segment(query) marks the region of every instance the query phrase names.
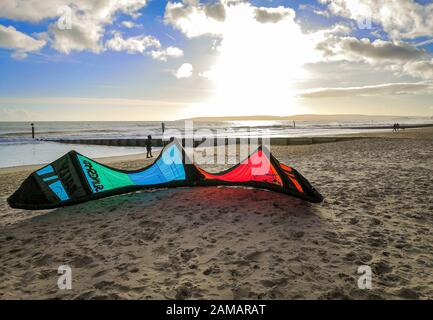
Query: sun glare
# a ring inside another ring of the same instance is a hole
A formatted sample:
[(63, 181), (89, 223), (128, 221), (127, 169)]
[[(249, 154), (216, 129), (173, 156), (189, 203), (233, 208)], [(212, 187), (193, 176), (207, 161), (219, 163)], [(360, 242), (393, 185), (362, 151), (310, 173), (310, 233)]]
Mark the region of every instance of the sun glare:
[(249, 115), (258, 114), (289, 115), (297, 112), (296, 101), (294, 94), (293, 85), (305, 76), (305, 72), (302, 67), (305, 63), (313, 58), (314, 52), (313, 42), (307, 35), (303, 34), (300, 28), (294, 21), (294, 13), (289, 9), (285, 18), (277, 22), (260, 23), (254, 18), (254, 9), (248, 4), (227, 7), (227, 18), (224, 23), (222, 38), (219, 48), (219, 55), (216, 64), (204, 75), (215, 82), (215, 93), (207, 103), (207, 112), (217, 115)]

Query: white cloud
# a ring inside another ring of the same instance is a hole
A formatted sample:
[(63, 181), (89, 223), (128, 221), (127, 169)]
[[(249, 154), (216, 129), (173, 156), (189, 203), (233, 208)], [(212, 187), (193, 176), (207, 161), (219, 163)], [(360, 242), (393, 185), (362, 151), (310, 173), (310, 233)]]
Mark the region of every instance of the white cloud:
[(142, 8), (147, 4), (148, 0), (123, 0), (119, 1), (105, 0), (92, 1), (84, 0), (46, 0), (42, 1), (38, 0), (2, 0), (0, 3), (0, 17), (16, 20), (35, 22), (40, 22), (49, 18), (55, 18), (60, 16), (59, 8), (68, 6), (76, 12), (80, 12), (86, 17), (94, 19), (95, 22), (100, 22), (111, 23), (116, 13), (123, 13), (130, 16), (135, 17), (139, 16), (138, 10)]
[(328, 10), (333, 14), (360, 21), (369, 18), (374, 22), (382, 26), (391, 38), (395, 39), (414, 38), (424, 36), (433, 36), (433, 3), (426, 4), (422, 4), (413, 0), (403, 0), (399, 1), (393, 0), (320, 0), (320, 2), (328, 4)]
[(189, 78), (192, 74), (193, 70), (193, 66), (189, 63), (183, 63), (175, 73), (176, 78), (180, 79), (181, 78)]
[(74, 16), (73, 19), (74, 22), (71, 29), (62, 30), (58, 28), (57, 24), (53, 24), (49, 26), (49, 34), (53, 48), (62, 53), (68, 54), (74, 51), (91, 51), (95, 53), (100, 53), (103, 49), (102, 38), (105, 31), (103, 25), (79, 16)]
[(43, 1), (33, 0), (28, 1), (14, 0), (2, 0), (0, 3), (0, 17), (16, 20), (35, 22), (39, 22), (45, 19), (58, 17), (57, 9), (62, 6), (66, 5), (73, 1), (55, 0), (47, 0)]
[(304, 77), (303, 65), (307, 62), (316, 61), (318, 55), (314, 50), (315, 35), (304, 34), (295, 19), (295, 13), (291, 8), (279, 7), (271, 9), (260, 8), (245, 2), (236, 2), (229, 5), (223, 2), (225, 15), (225, 19), (220, 21), (208, 16), (203, 5), (186, 1), (182, 3), (168, 3), (166, 8), (165, 21), (183, 33), (190, 38), (202, 36), (208, 36), (219, 39), (217, 55), (212, 65), (199, 71), (198, 74), (211, 80), (214, 86), (214, 93), (200, 106), (196, 107), (200, 109), (207, 108), (218, 114), (230, 114), (234, 112), (256, 114), (263, 113), (269, 106), (275, 114), (286, 114), (294, 111), (292, 85), (300, 78)]
[(325, 56), (333, 59), (354, 60), (358, 61), (363, 60), (371, 62), (392, 62), (399, 61), (401, 62), (417, 60), (429, 57), (429, 53), (423, 49), (417, 48), (407, 43), (401, 42), (384, 41), (380, 39), (372, 41), (366, 38), (360, 39), (353, 37), (343, 37), (330, 35), (323, 41), (318, 44), (317, 48), (323, 52), (324, 52)]
[(151, 36), (140, 36), (132, 37), (124, 39), (119, 32), (115, 32), (114, 37), (106, 42), (106, 48), (116, 51), (125, 51), (131, 54), (138, 53), (144, 53), (147, 49), (153, 47), (158, 48), (162, 47), (161, 46), (160, 42), (155, 38)]
[(350, 26), (343, 24), (334, 24), (330, 29), (326, 29), (319, 32), (319, 33), (322, 32), (326, 35), (347, 35), (351, 33), (352, 32), (352, 28)]
[(398, 95), (411, 94), (425, 92), (433, 92), (433, 83), (419, 82), (417, 83), (391, 83), (375, 85), (357, 87), (335, 88), (321, 88), (312, 90), (308, 90), (299, 94), (300, 97), (305, 98), (333, 98), (337, 97), (360, 96), (394, 95)]
[(151, 57), (157, 60), (163, 61), (167, 61), (168, 58), (177, 58), (183, 56), (183, 51), (176, 47), (170, 46), (166, 48), (159, 50), (152, 50), (150, 53)]
[(433, 79), (433, 59), (429, 61), (419, 61), (407, 63), (403, 68), (404, 72), (405, 72), (415, 77), (424, 78), (422, 79), (431, 80)]
[[(50, 24), (48, 30), (45, 34), (45, 40), (33, 40), (42, 43), (49, 41), (54, 49), (62, 53), (68, 54), (74, 51), (90, 51), (96, 53), (101, 53), (107, 48), (116, 51), (125, 51), (129, 53), (143, 53), (150, 48), (155, 49), (148, 53), (152, 58), (164, 61), (171, 57), (178, 57), (183, 55), (183, 51), (175, 47), (170, 47), (163, 49), (158, 39), (149, 35), (141, 35), (124, 39), (119, 32), (114, 32), (114, 36), (104, 44), (103, 39), (106, 32), (106, 26), (112, 24), (119, 13), (135, 18), (140, 15), (139, 11), (147, 4), (147, 0), (123, 0), (119, 1), (107, 0), (90, 1), (82, 0), (49, 0), (41, 1), (31, 0), (27, 1), (17, 0), (1, 0), (0, 5), (0, 17), (11, 19), (38, 22), (48, 19), (59, 18), (69, 8), (71, 28), (59, 28), (57, 22)], [(27, 40), (26, 49), (17, 50), (13, 55), (16, 59), (23, 59), (28, 51), (33, 51)], [(134, 28), (140, 26), (131, 20), (124, 20), (120, 24), (127, 28)], [(218, 6), (209, 6), (209, 14), (216, 16), (220, 15)]]
[(354, 37), (334, 35), (335, 34), (324, 34), (324, 39), (317, 44), (316, 48), (323, 53), (325, 61), (336, 61), (365, 62), (373, 66), (380, 66), (381, 68), (397, 75), (409, 75), (413, 77), (428, 80), (433, 78), (433, 69), (432, 54), (428, 51), (416, 45), (400, 41), (386, 41), (379, 39), (372, 41), (366, 38), (359, 39)]
[(265, 23), (276, 23), (288, 17), (292, 19), (295, 17), (295, 13), (293, 9), (282, 7), (284, 6), (278, 6), (280, 7), (272, 8), (267, 8), (263, 7), (257, 8), (255, 10), (255, 18), (258, 22)]
[(122, 13), (134, 18), (139, 16), (139, 10), (147, 4), (147, 0), (124, 0), (120, 1), (104, 0), (93, 1), (79, 0), (46, 0), (42, 1), (34, 0), (25, 1), (19, 0), (2, 0), (0, 3), (0, 17), (16, 20), (36, 22), (60, 17), (63, 13), (61, 9), (67, 6), (71, 9), (72, 21), (71, 29), (61, 30), (56, 23), (51, 24), (49, 28), (49, 33), (52, 43), (52, 47), (61, 52), (67, 54), (73, 51), (79, 51), (88, 50), (97, 53), (103, 51), (102, 38), (105, 33), (105, 27), (114, 22), (117, 13)]
[(16, 51), (11, 54), (11, 57), (16, 60), (23, 60), (27, 58), (28, 54), (26, 52), (20, 51)]
[(16, 59), (22, 59), (26, 58), (28, 52), (34, 52), (39, 50), (46, 45), (46, 41), (41, 39), (35, 39), (17, 30), (12, 26), (6, 27), (0, 24), (0, 48), (3, 48), (13, 50), (12, 57)]
[(319, 8), (316, 6), (308, 4), (300, 4), (299, 7), (300, 10), (305, 10), (310, 11), (316, 14), (316, 15), (323, 16), (327, 18), (329, 18), (330, 15), (328, 11), (327, 10), (323, 10)]
[(146, 36), (144, 35), (126, 38), (123, 38), (121, 32), (114, 32), (114, 36), (105, 43), (105, 48), (115, 51), (125, 51), (130, 54), (134, 54), (138, 53), (150, 55), (154, 59), (162, 61), (167, 61), (168, 58), (177, 58), (183, 56), (183, 51), (176, 47), (170, 46), (166, 48), (162, 48), (161, 44), (158, 39), (152, 36), (148, 35)]
[(136, 22), (130, 21), (122, 21), (121, 24), (125, 27), (129, 29), (135, 28), (136, 27), (141, 26), (141, 25), (134, 23)]
[(224, 5), (221, 3), (215, 2), (217, 3), (211, 3), (204, 6), (204, 10), (207, 16), (216, 20), (220, 21), (224, 21), (226, 17), (226, 14)]
[(196, 37), (206, 34), (219, 35), (224, 31), (222, 29), (225, 18), (225, 8), (224, 11), (224, 20), (221, 14), (215, 14), (215, 9), (209, 9), (207, 5), (203, 5), (192, 2), (176, 3), (168, 2), (166, 8), (164, 18), (166, 23), (171, 24), (184, 33), (188, 37)]

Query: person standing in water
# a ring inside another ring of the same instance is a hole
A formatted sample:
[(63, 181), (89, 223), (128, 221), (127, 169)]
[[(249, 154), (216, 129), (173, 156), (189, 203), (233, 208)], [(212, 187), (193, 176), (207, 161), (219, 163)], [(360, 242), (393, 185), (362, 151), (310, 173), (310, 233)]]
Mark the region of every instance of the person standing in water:
[(34, 123), (31, 123), (32, 138), (33, 140), (35, 137), (35, 132)]
[(152, 154), (152, 139), (151, 135), (148, 135), (147, 139), (145, 144), (146, 146), (147, 153), (146, 158), (153, 157)]
[(162, 132), (164, 135), (165, 129), (165, 123), (163, 122), (161, 124)]

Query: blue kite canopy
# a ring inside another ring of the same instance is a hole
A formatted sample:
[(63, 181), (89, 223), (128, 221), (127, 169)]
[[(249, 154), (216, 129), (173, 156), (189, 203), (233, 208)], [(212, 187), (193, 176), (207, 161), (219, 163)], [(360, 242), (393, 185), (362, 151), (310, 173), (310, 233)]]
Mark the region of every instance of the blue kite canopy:
[[(183, 148), (175, 139), (165, 147), (154, 163), (142, 169), (130, 171), (113, 168), (86, 157), (72, 150), (57, 160), (33, 173), (26, 179), (15, 193), (8, 198), (8, 202), (11, 207), (33, 210), (55, 208), (147, 188), (154, 188), (188, 186), (203, 186), (234, 185), (255, 187), (279, 192), (295, 196), (311, 202), (320, 202), (324, 199), (299, 172), (288, 166), (280, 163), (269, 152), (265, 152), (261, 147), (242, 162), (223, 172), (213, 174), (205, 171), (189, 160)], [(256, 167), (265, 164), (266, 170), (257, 174)]]

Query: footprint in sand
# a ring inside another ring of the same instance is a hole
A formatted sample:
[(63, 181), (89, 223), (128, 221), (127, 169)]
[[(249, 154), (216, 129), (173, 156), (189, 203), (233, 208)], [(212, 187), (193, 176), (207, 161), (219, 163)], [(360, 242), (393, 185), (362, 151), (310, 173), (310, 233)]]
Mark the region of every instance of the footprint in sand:
[(416, 300), (420, 298), (420, 296), (414, 289), (408, 288), (402, 288), (396, 292), (396, 295), (400, 297), (405, 299)]
[(92, 258), (89, 256), (76, 256), (72, 261), (71, 265), (76, 268), (80, 268), (88, 266), (93, 262), (93, 258)]
[(104, 291), (113, 290), (117, 290), (121, 292), (129, 292), (130, 288), (122, 285), (116, 284), (116, 283), (112, 281), (107, 281), (103, 280), (101, 281), (96, 283), (94, 286), (96, 289)]
[(247, 261), (252, 262), (258, 262), (260, 258), (263, 254), (263, 252), (259, 251), (254, 251), (249, 253), (248, 253), (244, 255), (244, 259)]
[(260, 284), (267, 288), (269, 288), (283, 285), (287, 284), (288, 280), (287, 278), (279, 278), (275, 279), (265, 279), (260, 281)]
[(107, 270), (101, 270), (103, 271), (99, 271), (94, 274), (93, 274), (92, 278), (97, 278), (105, 275), (106, 273), (107, 275)]
[(185, 282), (175, 289), (175, 294), (174, 298), (177, 300), (183, 300), (191, 298), (199, 298), (203, 297), (203, 293), (205, 293), (208, 291), (204, 290), (203, 290), (189, 282)]
[(384, 261), (379, 261), (372, 264), (373, 270), (375, 274), (380, 275), (386, 274), (392, 272), (393, 268), (392, 267), (388, 262)]
[(203, 271), (203, 274), (207, 276), (216, 275), (221, 273), (221, 271), (218, 265), (213, 265), (209, 267)]
[(44, 255), (35, 259), (33, 263), (36, 266), (46, 266), (51, 264), (53, 259), (54, 258), (50, 255), (46, 254), (47, 255)]
[(183, 261), (183, 262), (187, 262), (192, 259), (192, 258), (196, 256), (193, 252), (194, 251), (193, 247), (192, 249), (187, 249), (183, 250), (180, 252), (180, 256)]
[(238, 300), (240, 299), (249, 297), (250, 289), (250, 287), (246, 285), (234, 285), (232, 288), (233, 298), (234, 300)]

